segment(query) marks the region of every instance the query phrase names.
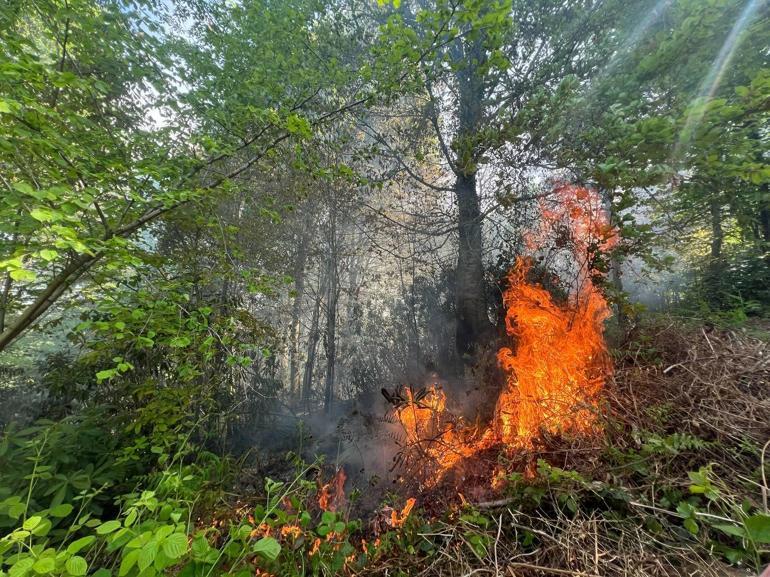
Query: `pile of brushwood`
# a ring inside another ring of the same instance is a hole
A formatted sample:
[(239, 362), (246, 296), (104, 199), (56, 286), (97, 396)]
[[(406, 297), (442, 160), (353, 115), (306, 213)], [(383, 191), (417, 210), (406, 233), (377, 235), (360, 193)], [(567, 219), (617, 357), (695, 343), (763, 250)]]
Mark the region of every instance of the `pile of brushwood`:
[[(761, 331), (729, 330), (671, 320), (658, 320), (636, 328), (616, 354), (614, 377), (605, 389), (602, 436), (590, 439), (548, 438), (527, 459), (531, 466), (525, 471), (508, 473), (500, 493), (486, 501), (460, 500), (438, 509), (427, 494), (384, 496), (381, 508), (362, 519), (353, 516), (360, 493), (336, 494), (326, 466), (291, 457), (278, 479), (244, 479), (247, 472), (231, 459), (204, 451), (197, 417), (187, 415), (183, 406), (175, 414), (168, 400), (147, 424), (108, 407), (55, 422), (41, 422), (24, 430), (7, 430), (0, 441), (0, 577), (84, 577), (150, 577), (173, 574), (182, 577), (340, 575), (473, 575), (609, 577), (754, 575), (770, 561), (770, 522), (766, 460), (770, 435), (770, 343)], [(324, 492), (335, 510), (322, 510), (317, 497)]]
[(423, 558), (390, 557), (370, 566), (367, 574), (393, 574), (398, 569), (412, 575), (485, 575), (605, 577), (613, 576), (756, 575), (770, 560), (770, 516), (768, 512), (768, 447), (770, 443), (770, 344), (760, 331), (730, 330), (662, 318), (635, 329), (616, 355), (616, 372), (605, 390), (607, 402), (603, 438), (597, 442), (553, 440), (537, 456), (537, 473), (534, 478), (512, 473), (502, 498), (452, 511), (417, 539)]

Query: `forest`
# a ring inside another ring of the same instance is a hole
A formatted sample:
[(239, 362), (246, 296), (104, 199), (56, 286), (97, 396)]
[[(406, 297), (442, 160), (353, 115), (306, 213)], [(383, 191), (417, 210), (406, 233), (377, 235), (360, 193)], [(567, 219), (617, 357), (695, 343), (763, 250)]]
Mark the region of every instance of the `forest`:
[(770, 462), (770, 1), (751, 0), (0, 0), (0, 577), (364, 577), (732, 577), (770, 575)]

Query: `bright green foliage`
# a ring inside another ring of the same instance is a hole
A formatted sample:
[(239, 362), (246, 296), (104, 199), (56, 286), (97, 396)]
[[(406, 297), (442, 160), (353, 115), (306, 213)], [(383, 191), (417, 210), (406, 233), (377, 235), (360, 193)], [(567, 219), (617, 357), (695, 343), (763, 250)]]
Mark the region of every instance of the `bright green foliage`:
[(76, 2), (17, 2), (4, 15), (0, 60), (0, 161), (4, 165), (0, 209), (0, 232), (7, 240), (0, 255), (0, 268), (12, 281), (2, 296), (2, 348), (48, 309), (81, 274), (99, 260), (119, 266), (131, 261), (128, 237), (167, 210), (196, 196), (195, 184), (185, 177), (195, 163), (188, 148), (168, 129), (156, 126), (151, 117), (163, 108), (174, 93), (159, 15), (146, 15), (147, 6), (137, 5), (134, 13), (115, 3)]
[[(315, 504), (317, 485), (305, 479), (313, 468), (296, 461), (297, 475), (289, 482), (265, 480), (264, 499), (241, 518), (228, 518), (226, 523), (207, 525), (195, 521), (213, 514), (212, 506), (221, 498), (221, 489), (228, 480), (226, 462), (195, 448), (186, 438), (152, 453), (155, 459), (97, 481), (96, 477), (82, 483), (79, 491), (58, 493), (52, 498), (49, 489), (64, 470), (56, 461), (63, 449), (74, 456), (70, 443), (88, 432), (98, 432), (104, 437), (110, 437), (103, 418), (74, 425), (68, 429), (58, 425), (43, 425), (22, 433), (6, 435), (0, 478), (0, 520), (5, 534), (0, 540), (0, 576), (48, 575), (78, 577), (87, 574), (124, 577), (161, 575), (173, 569), (185, 577), (227, 574), (252, 575), (256, 567), (279, 575), (335, 574), (349, 564), (359, 569), (376, 555), (386, 554), (417, 538), (411, 516), (404, 530), (411, 534), (385, 533), (380, 548), (360, 546), (361, 522), (348, 519), (346, 512), (319, 512)], [(17, 477), (6, 474), (8, 462), (29, 456), (32, 473)], [(120, 462), (120, 455), (100, 444), (91, 449)], [(81, 460), (71, 466), (92, 470), (91, 456), (83, 453)], [(117, 509), (102, 498), (107, 492)]]
[[(661, 243), (651, 232), (656, 229), (682, 239), (678, 247), (696, 277), (689, 299), (720, 310), (750, 301), (750, 308), (767, 300), (768, 271), (767, 248), (770, 237), (770, 210), (767, 197), (767, 133), (768, 63), (766, 55), (753, 48), (768, 41), (767, 5), (735, 1), (705, 2), (679, 0), (649, 11), (626, 10), (627, 23), (620, 29), (618, 51), (576, 95), (570, 114), (561, 120), (556, 138), (566, 135), (574, 148), (568, 155), (581, 176), (598, 184), (612, 202), (613, 215), (626, 241), (619, 249), (624, 254), (632, 252), (644, 257), (648, 265), (667, 266), (673, 264), (657, 257)], [(654, 226), (635, 222), (640, 206)]]
[(327, 42), (339, 15), (314, 2), (271, 4), (252, 3), (240, 9), (231, 5), (178, 5), (179, 16), (193, 16), (193, 26), (182, 38), (171, 37), (172, 17), (153, 3), (139, 3), (130, 11), (120, 3), (91, 1), (18, 2), (3, 17), (4, 34), (0, 44), (0, 161), (3, 165), (0, 234), (9, 240), (0, 251), (0, 271), (5, 279), (0, 296), (0, 351), (55, 305), (84, 274), (98, 265), (113, 271), (140, 264), (138, 254), (157, 240), (151, 224), (171, 210), (223, 189), (233, 190), (233, 180), (264, 170), (284, 146), (298, 167), (305, 167), (301, 144), (310, 139), (316, 126), (367, 100), (367, 96), (346, 100), (351, 91), (349, 69), (327, 52), (342, 46)]

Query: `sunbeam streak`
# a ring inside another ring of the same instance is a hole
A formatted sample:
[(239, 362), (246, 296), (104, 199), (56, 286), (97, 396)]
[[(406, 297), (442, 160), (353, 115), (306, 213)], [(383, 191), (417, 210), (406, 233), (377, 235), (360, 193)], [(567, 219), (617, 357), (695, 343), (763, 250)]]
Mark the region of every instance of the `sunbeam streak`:
[(597, 79), (602, 79), (607, 77), (612, 74), (619, 64), (633, 52), (652, 27), (667, 11), (674, 0), (659, 0), (653, 8), (635, 28), (631, 34), (613, 54), (605, 66), (599, 72), (596, 76)]
[(706, 102), (714, 97), (729, 66), (738, 48), (743, 40), (741, 36), (759, 8), (766, 0), (749, 0), (736, 21), (722, 46), (709, 71), (699, 88), (697, 95), (690, 104), (688, 113), (673, 154), (674, 161), (679, 160), (686, 149), (693, 135), (703, 119), (706, 108), (693, 106), (696, 102)]

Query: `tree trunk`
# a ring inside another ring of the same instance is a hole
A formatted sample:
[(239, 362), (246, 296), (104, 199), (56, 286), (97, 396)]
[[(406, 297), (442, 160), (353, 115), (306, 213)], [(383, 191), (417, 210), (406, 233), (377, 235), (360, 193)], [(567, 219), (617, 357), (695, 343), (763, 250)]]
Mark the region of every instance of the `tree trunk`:
[(722, 258), (722, 250), (724, 235), (722, 223), (722, 209), (721, 205), (717, 200), (713, 200), (710, 205), (712, 235), (710, 249), (710, 259), (705, 274), (705, 284), (706, 292), (705, 297), (712, 307), (721, 308), (727, 304), (727, 294), (723, 278), (724, 274), (724, 262)]
[(6, 273), (3, 285), (2, 293), (0, 293), (0, 333), (4, 332), (6, 313), (10, 303), (10, 295), (12, 284), (12, 280), (9, 273)]
[(300, 318), (305, 289), (305, 271), (307, 263), (307, 252), (310, 235), (310, 228), (311, 214), (309, 210), (303, 221), (301, 235), (294, 266), (294, 300), (292, 306), (289, 340), (289, 384), (290, 398), (294, 399), (299, 387), (298, 376), (299, 354), (298, 354), (300, 334)]
[[(616, 299), (615, 312), (615, 316), (619, 330), (625, 335), (629, 325), (629, 320), (624, 305), (627, 295), (624, 294), (624, 290), (622, 278), (622, 268), (623, 262), (616, 250), (612, 250), (610, 254), (610, 281), (614, 290)], [(608, 221), (612, 227), (617, 227), (615, 213), (613, 205), (613, 195), (612, 191), (600, 186), (600, 197), (602, 198)], [(619, 234), (619, 228), (617, 228)]]
[(326, 272), (322, 272), (319, 280), (308, 339), (307, 352), (307, 356), (305, 364), (302, 385), (302, 403), (308, 409), (312, 388), (312, 381), (317, 351), (318, 344), (320, 337), (320, 312), (323, 295), (326, 290)]
[[(770, 206), (765, 205), (760, 208), (759, 217), (759, 225), (761, 240), (761, 250), (764, 255), (764, 260), (768, 268), (770, 268)], [(770, 188), (766, 184), (765, 188)]]
[(324, 396), (324, 410), (327, 414), (331, 412), (333, 402), (336, 358), (336, 323), (338, 296), (337, 259), (336, 214), (335, 203), (331, 202), (330, 211), (330, 224), (328, 268), (328, 290), (325, 344), (327, 361)]
[(459, 248), (456, 275), (456, 348), (463, 361), (472, 361), (475, 353), (479, 347), (492, 333), (492, 326), (488, 317), (482, 253), (482, 220), (478, 195), (476, 174), (482, 151), (477, 149), (477, 138), (482, 122), (482, 103), (484, 96), (484, 85), (478, 69), (483, 63), (485, 57), (481, 39), (477, 39), (466, 47), (466, 57), (470, 63), (468, 68), (458, 73), (459, 102), (459, 131), (453, 147), (457, 155), (455, 170), (456, 178), (454, 189), (458, 207)]
[(52, 279), (46, 287), (33, 302), (28, 305), (0, 335), (0, 351), (3, 350), (36, 321), (65, 293), (70, 286), (96, 262), (102, 257), (104, 253), (97, 253), (93, 256), (85, 255), (78, 255)]
[(712, 234), (711, 247), (711, 256), (712, 260), (716, 260), (720, 258), (722, 249), (724, 235), (722, 225), (722, 212), (720, 203), (714, 199), (710, 204)]
[(458, 353), (466, 360), (470, 360), (479, 346), (491, 333), (491, 324), (488, 317), (482, 257), (482, 232), (479, 202), (475, 187), (476, 181), (475, 174), (458, 176), (455, 186), (459, 215), (459, 248), (456, 275), (456, 344)]
[(423, 376), (424, 368), (421, 349), (417, 319), (417, 313), (415, 289), (415, 263), (413, 257), (411, 262), (410, 279), (408, 284), (404, 277), (404, 270), (401, 262), (398, 263), (402, 298), (406, 308), (406, 324), (407, 356), (405, 370), (405, 375), (409, 382), (415, 382)]

